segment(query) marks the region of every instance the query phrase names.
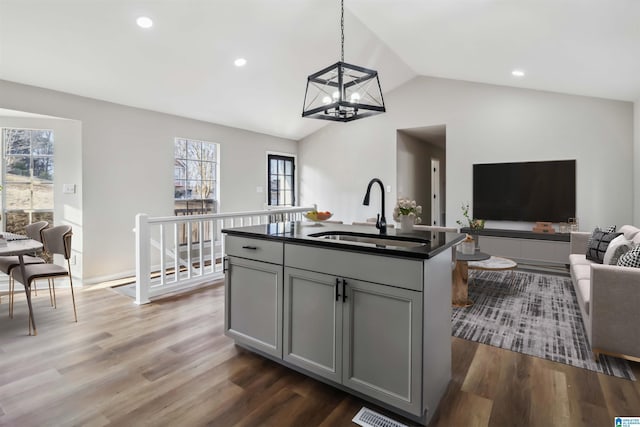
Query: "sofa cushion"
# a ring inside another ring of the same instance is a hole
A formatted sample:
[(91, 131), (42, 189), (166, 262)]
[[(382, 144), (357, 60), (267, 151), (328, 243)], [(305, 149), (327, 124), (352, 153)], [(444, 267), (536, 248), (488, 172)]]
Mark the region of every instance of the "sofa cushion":
[(587, 249), (586, 258), (602, 265), (607, 248), (612, 240), (622, 234), (603, 231), (594, 230)]
[(617, 263), (618, 266), (640, 268), (640, 245), (633, 248), (620, 257)]
[(632, 242), (626, 238), (624, 234), (619, 236), (612, 240), (606, 250), (603, 260), (603, 264), (612, 265), (616, 265), (619, 258), (622, 255), (632, 248)]
[(593, 262), (591, 261), (586, 259), (586, 254), (570, 254), (569, 257), (569, 261), (570, 265), (589, 265)]
[(586, 313), (590, 314), (590, 279), (582, 279), (579, 280), (576, 288), (577, 292), (577, 296), (582, 300), (582, 304)]
[(576, 265), (571, 265), (572, 274), (574, 279), (574, 280), (589, 279), (590, 279), (590, 276), (591, 264), (578, 264)]
[(623, 225), (618, 231), (624, 234), (625, 238), (628, 240), (633, 240), (634, 237), (640, 232), (640, 228), (630, 225)]

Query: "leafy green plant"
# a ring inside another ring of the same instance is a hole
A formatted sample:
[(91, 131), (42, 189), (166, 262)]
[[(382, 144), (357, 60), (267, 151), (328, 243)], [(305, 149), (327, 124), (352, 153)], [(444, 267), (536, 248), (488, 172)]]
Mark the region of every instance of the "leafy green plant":
[(456, 222), (459, 226), (463, 227), (467, 226), (472, 230), (480, 230), (484, 229), (485, 221), (486, 220), (476, 219), (469, 215), (469, 205), (468, 203), (461, 206), (463, 216), (466, 220), (468, 224), (464, 224), (462, 220), (457, 220)]

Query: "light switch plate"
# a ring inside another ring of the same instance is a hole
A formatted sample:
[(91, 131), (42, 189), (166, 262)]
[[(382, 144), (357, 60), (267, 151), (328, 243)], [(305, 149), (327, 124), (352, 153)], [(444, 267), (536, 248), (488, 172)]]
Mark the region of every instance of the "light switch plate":
[(263, 191), (263, 187), (261, 186), (257, 186), (256, 188), (256, 192), (258, 193), (262, 193)]
[(63, 184), (63, 193), (66, 194), (75, 194), (76, 190), (76, 185), (74, 184)]

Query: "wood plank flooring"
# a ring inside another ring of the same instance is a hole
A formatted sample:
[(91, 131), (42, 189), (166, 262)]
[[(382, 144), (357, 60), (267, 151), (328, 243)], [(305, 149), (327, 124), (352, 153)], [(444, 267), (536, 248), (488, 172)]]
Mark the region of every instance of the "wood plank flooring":
[[(34, 337), (27, 336), (27, 312), (23, 294), (16, 298), (15, 319), (8, 320), (8, 299), (3, 296), (0, 308), (0, 426), (140, 426), (349, 426), (353, 417), (363, 404), (412, 426), (416, 424), (235, 346), (223, 333), (223, 286), (217, 284), (187, 294), (171, 297), (143, 306), (136, 306), (131, 299), (109, 289), (87, 288), (76, 292), (79, 322), (74, 324), (69, 290), (59, 290), (57, 311), (50, 307), (48, 294), (43, 290), (33, 299), (39, 335)], [(640, 385), (632, 382), (459, 339), (452, 339), (452, 380), (430, 426), (612, 426), (614, 416), (640, 416)], [(640, 379), (640, 363), (632, 365), (636, 376)]]

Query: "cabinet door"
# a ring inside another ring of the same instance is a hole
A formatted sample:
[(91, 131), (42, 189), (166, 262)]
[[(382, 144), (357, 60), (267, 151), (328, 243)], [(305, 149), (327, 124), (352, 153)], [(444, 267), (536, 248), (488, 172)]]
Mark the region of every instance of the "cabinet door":
[(226, 300), (225, 327), (226, 334), (241, 343), (245, 344), (282, 359), (282, 321), (283, 267), (279, 265), (233, 257), (228, 257), (228, 268), (225, 278), (225, 296)]
[(419, 416), (421, 407), (422, 347), (421, 325), (422, 319), (422, 293), (399, 288), (354, 280), (346, 278), (346, 301), (344, 305), (343, 330), (343, 384), (353, 389)]
[(342, 371), (342, 311), (341, 284), (335, 276), (286, 267), (284, 283), (284, 322), (283, 359), (290, 363), (301, 367), (316, 374), (334, 381), (340, 383)]

